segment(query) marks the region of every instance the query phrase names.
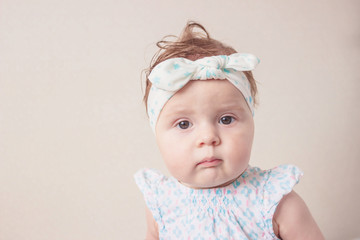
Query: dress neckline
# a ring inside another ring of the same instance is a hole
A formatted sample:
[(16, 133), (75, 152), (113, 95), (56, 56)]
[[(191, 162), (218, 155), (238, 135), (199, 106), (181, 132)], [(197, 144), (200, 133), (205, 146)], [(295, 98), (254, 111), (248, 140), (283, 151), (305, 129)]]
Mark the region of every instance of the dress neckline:
[(180, 182), (175, 178), (172, 176), (169, 177), (168, 180), (174, 183), (180, 189), (185, 193), (189, 194), (204, 195), (221, 195), (232, 194), (240, 184), (242, 178), (246, 177), (247, 175), (246, 173), (248, 172), (249, 168), (251, 168), (249, 164), (248, 167), (232, 182), (225, 186), (220, 187), (208, 188), (198, 189), (189, 187), (185, 185)]

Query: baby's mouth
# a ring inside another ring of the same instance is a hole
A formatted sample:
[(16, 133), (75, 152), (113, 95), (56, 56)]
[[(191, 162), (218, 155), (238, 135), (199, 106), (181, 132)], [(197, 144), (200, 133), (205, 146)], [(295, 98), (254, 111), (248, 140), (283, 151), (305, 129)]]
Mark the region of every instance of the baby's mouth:
[(211, 158), (206, 158), (196, 164), (196, 166), (209, 167), (213, 167), (217, 166), (223, 162), (222, 160), (214, 157), (209, 157)]

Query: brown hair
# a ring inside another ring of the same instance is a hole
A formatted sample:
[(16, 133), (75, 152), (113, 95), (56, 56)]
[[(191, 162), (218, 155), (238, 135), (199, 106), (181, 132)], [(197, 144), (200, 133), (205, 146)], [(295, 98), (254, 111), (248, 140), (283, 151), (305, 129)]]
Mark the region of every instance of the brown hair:
[[(167, 40), (168, 38), (176, 36), (166, 36), (156, 44), (160, 49), (152, 58), (149, 69), (145, 69), (146, 79), (146, 87), (143, 100), (147, 109), (147, 101), (149, 92), (151, 87), (151, 83), (148, 78), (151, 72), (156, 65), (168, 59), (182, 57), (193, 61), (205, 57), (217, 55), (230, 55), (237, 52), (231, 47), (227, 46), (219, 41), (212, 39), (204, 27), (198, 23), (190, 21), (188, 22), (180, 36), (174, 41)], [(257, 86), (251, 71), (243, 71), (250, 83), (251, 89), (251, 94), (256, 105)]]

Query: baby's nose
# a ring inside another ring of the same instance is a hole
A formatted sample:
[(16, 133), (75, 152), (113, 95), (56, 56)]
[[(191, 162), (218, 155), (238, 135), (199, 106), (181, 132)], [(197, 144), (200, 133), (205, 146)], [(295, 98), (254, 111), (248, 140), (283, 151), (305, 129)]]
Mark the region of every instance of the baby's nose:
[(216, 128), (213, 126), (206, 126), (208, 127), (203, 127), (200, 131), (198, 136), (197, 145), (198, 147), (207, 146), (215, 146), (220, 144), (220, 138)]

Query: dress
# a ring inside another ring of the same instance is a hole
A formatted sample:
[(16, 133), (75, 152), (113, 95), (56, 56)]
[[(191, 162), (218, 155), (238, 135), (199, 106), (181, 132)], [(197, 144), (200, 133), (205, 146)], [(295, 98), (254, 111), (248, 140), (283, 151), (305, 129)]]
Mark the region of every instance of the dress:
[(248, 167), (240, 177), (231, 184), (225, 187), (208, 189), (194, 189), (184, 186), (172, 177), (167, 177), (155, 170), (149, 169), (139, 170), (135, 175), (135, 181), (142, 192), (144, 196), (146, 204), (158, 225), (160, 239), (205, 239), (237, 239), (278, 239), (273, 231), (272, 220), (275, 210), (283, 196), (289, 193), (302, 175), (301, 170), (294, 165), (282, 165), (269, 170), (262, 170), (256, 167)]

